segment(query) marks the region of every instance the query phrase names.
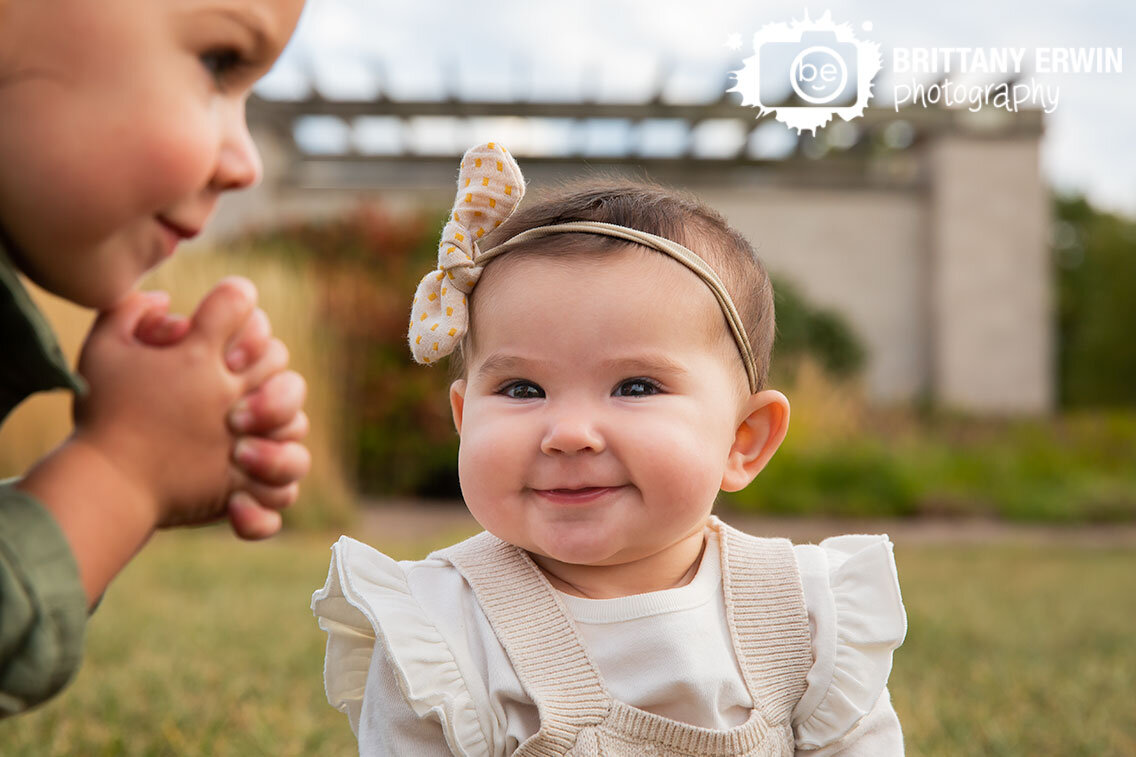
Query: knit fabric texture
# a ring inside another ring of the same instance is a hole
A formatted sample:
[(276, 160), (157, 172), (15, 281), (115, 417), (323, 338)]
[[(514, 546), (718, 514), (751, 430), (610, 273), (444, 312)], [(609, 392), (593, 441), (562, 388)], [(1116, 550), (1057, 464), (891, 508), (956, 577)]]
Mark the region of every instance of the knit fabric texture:
[(793, 756), (795, 745), (790, 719), (793, 708), (804, 692), (812, 657), (805, 599), (791, 543), (787, 540), (752, 537), (715, 520), (720, 535), (723, 585), (728, 624), (735, 650), (754, 708), (746, 723), (728, 730), (713, 730), (675, 721), (613, 700), (555, 590), (525, 551), (484, 532), (443, 552), (466, 578), (540, 714), (541, 729), (517, 748), (516, 757), (637, 757), (641, 755), (739, 757)]

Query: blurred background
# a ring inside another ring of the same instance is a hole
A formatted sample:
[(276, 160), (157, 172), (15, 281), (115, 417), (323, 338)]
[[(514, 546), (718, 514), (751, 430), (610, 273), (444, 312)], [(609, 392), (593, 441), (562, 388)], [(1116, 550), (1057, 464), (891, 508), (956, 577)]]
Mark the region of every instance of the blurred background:
[[(1136, 341), (1136, 154), (1128, 138), (1133, 74), (974, 76), (973, 84), (1033, 78), (1061, 91), (1055, 111), (893, 106), (892, 48), (922, 46), (1131, 47), (1136, 11), (1117, 2), (1049, 9), (1012, 1), (991, 24), (987, 5), (973, 1), (899, 12), (884, 3), (830, 3), (833, 20), (882, 45), (883, 65), (864, 116), (800, 135), (727, 94), (760, 26), (803, 17), (793, 3), (604, 3), (399, 6), (367, 0), (310, 0), (293, 43), (247, 105), (249, 126), (265, 160), (265, 182), (224, 202), (207, 236), (154, 273), (146, 286), (170, 290), (183, 313), (221, 276), (239, 272), (257, 282), (263, 306), (308, 382), (314, 468), (284, 536), (259, 545), (238, 544), (219, 527), (161, 535), (110, 591), (91, 626), (87, 665), (67, 694), (35, 715), (0, 725), (4, 754), (350, 754), (354, 743), (345, 718), (327, 707), (319, 677), (323, 638), (307, 610), (307, 596), (321, 584), (330, 542), (344, 531), (402, 558), (416, 558), (477, 530), (461, 509), (445, 370), (415, 366), (404, 343), (410, 300), (419, 276), (432, 267), (461, 152), (479, 141), (500, 140), (517, 158), (533, 190), (587, 174), (648, 179), (694, 191), (748, 237), (775, 277), (778, 327), (771, 384), (789, 395), (794, 415), (786, 443), (752, 486), (720, 502), (722, 516), (754, 532), (809, 541), (850, 530), (892, 533), (909, 617), (908, 641), (896, 654), (891, 688), (912, 755), (1136, 754), (1136, 636)], [(0, 429), (0, 477), (19, 474), (68, 433), (69, 399), (63, 395), (34, 397)], [(69, 355), (76, 354), (92, 315), (37, 292)]]

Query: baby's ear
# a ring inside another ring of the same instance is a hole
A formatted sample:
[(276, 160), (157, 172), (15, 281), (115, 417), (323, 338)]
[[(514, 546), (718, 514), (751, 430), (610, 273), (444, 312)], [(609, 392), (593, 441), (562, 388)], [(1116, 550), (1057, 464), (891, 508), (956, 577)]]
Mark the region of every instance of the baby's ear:
[(745, 405), (746, 415), (736, 430), (734, 442), (730, 450), (720, 489), (727, 491), (738, 491), (744, 488), (758, 475), (781, 444), (787, 432), (790, 411), (788, 399), (781, 392), (774, 390), (765, 390), (750, 396)]
[(451, 384), (450, 391), (450, 396), (451, 408), (455, 427), (459, 435), (461, 433), (464, 404), (464, 396), (466, 389), (466, 379), (458, 379)]

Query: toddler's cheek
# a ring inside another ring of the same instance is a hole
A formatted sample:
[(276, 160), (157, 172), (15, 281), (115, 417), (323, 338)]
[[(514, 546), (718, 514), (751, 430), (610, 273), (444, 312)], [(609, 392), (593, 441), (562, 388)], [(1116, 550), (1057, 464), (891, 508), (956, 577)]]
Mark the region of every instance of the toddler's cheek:
[(129, 214), (129, 189), (115, 178), (124, 175), (124, 166), (114, 144), (107, 142), (106, 135), (96, 125), (80, 136), (74, 128), (67, 128), (74, 119), (74, 114), (67, 113), (35, 130), (25, 129), (12, 144), (3, 144), (5, 171), (12, 179), (11, 186), (5, 185), (3, 193), (12, 203), (10, 221), (24, 245), (45, 250), (61, 250), (96, 243), (112, 234)]
[(154, 124), (149, 134), (141, 135), (130, 162), (131, 185), (136, 188), (138, 204), (150, 214), (164, 210), (175, 204), (192, 198), (207, 188), (217, 163), (218, 155), (217, 141), (212, 137), (213, 129), (206, 119), (190, 117), (178, 120), (165, 118)]

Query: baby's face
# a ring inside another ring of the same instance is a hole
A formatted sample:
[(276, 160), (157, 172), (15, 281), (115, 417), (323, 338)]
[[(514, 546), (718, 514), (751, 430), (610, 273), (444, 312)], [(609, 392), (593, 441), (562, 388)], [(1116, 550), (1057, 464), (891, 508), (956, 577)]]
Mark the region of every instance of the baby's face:
[(727, 470), (727, 462), (746, 403), (745, 374), (736, 350), (723, 349), (726, 324), (712, 292), (693, 274), (663, 254), (631, 248), (603, 258), (504, 257), (490, 264), (475, 291), (472, 354), (467, 357), (467, 379), (456, 382), (450, 394), (460, 434), (459, 475), (467, 506), (482, 526), (502, 539), (539, 555), (578, 565), (616, 565), (652, 556), (704, 527)]
[(244, 103), (253, 82), (269, 69), (292, 34), (304, 0), (51, 0), (12, 0), (0, 6), (0, 117), (0, 224), (18, 246), (21, 268), (41, 286), (87, 307), (107, 308), (123, 297), (145, 272), (170, 255), (178, 242), (202, 230), (223, 191), (250, 186), (260, 178), (261, 166), (244, 121)]

